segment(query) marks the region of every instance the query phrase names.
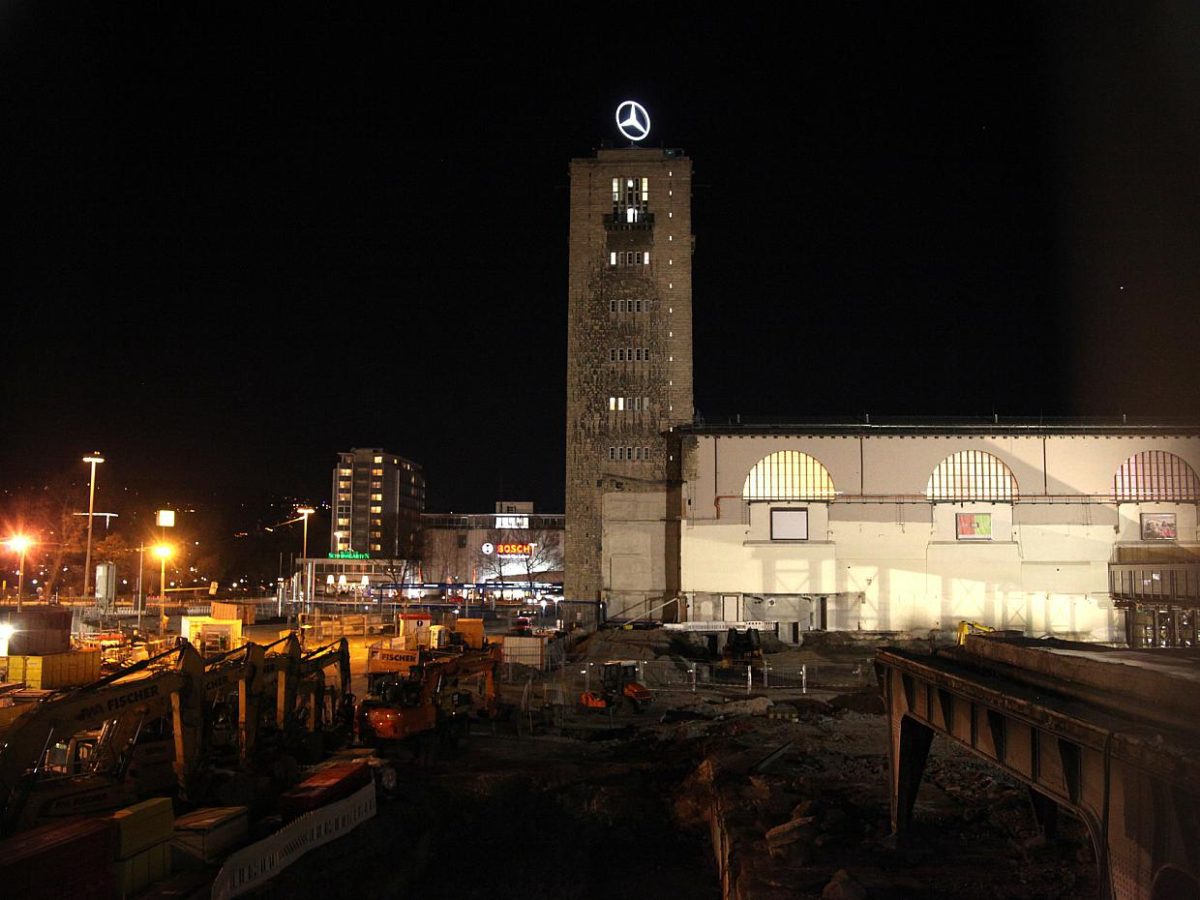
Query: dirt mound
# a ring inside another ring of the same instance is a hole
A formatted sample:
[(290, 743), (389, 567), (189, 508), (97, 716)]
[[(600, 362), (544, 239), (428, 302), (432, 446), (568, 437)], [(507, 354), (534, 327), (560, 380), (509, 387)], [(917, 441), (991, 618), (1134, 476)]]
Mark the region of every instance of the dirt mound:
[(861, 713), (882, 715), (886, 712), (883, 700), (878, 688), (872, 686), (863, 688), (855, 692), (838, 695), (829, 701), (830, 708), (836, 711), (849, 711)]

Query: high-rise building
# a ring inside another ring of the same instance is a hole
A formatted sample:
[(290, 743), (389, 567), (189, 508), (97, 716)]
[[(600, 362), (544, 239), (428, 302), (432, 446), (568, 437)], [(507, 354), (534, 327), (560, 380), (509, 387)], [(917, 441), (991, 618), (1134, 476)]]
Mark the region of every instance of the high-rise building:
[(678, 570), (671, 571), (667, 544), (678, 539), (678, 503), (669, 500), (678, 483), (666, 436), (675, 425), (692, 422), (692, 300), (691, 161), (679, 150), (632, 147), (599, 150), (594, 157), (571, 160), (567, 381), (565, 597), (606, 601), (609, 616), (637, 616), (651, 611), (677, 592)]
[(330, 546), (332, 553), (361, 553), (373, 558), (412, 559), (417, 557), (416, 536), (420, 527), (420, 516), (424, 509), (425, 485), (421, 465), (379, 448), (356, 448), (340, 454), (333, 473), (332, 500), (333, 517)]

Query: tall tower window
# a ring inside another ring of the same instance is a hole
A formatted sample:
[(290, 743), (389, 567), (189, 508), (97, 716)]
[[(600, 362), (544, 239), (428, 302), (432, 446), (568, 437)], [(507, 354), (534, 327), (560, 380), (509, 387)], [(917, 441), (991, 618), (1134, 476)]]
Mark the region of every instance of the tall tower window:
[(648, 209), (648, 178), (625, 178), (613, 177), (612, 182), (613, 211), (615, 219), (633, 224), (641, 220)]
[(650, 255), (649, 251), (610, 251), (609, 256), (609, 263), (610, 267), (624, 267), (645, 266), (650, 264)]

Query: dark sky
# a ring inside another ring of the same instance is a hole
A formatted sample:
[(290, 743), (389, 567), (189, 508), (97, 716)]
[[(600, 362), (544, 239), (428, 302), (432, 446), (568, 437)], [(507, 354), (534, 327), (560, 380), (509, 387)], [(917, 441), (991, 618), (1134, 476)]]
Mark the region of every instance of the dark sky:
[(690, 7), (590, 6), (586, 21), (553, 6), (523, 15), (516, 6), (391, 13), (380, 19), (244, 3), (193, 16), (167, 5), (8, 3), (0, 5), (0, 96), (6, 295), (0, 488), (70, 469), (91, 448), (106, 453), (105, 480), (233, 496), (260, 489), (324, 499), (336, 450), (381, 445), (425, 464), (431, 510), (486, 510), (499, 493), (562, 509), (568, 160), (616, 139), (612, 110), (625, 97), (642, 100), (655, 120), (650, 142), (685, 149), (694, 162), (696, 408), (710, 420), (732, 415), (1196, 415), (1200, 410), (1200, 6), (1135, 3), (1125, 19), (1084, 6), (843, 4), (789, 18), (689, 18)]

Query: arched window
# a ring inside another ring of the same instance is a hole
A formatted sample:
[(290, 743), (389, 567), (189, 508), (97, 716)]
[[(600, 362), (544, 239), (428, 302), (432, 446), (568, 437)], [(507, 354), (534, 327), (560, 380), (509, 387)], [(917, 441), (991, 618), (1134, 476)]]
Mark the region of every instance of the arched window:
[(1018, 488), (1016, 480), (1006, 465), (993, 455), (980, 450), (967, 450), (956, 453), (942, 461), (932, 473), (926, 487), (926, 497), (932, 501), (989, 501), (1010, 502), (1018, 496)]
[(825, 501), (834, 500), (836, 493), (832, 479), (827, 469), (816, 459), (804, 453), (796, 451), (778, 451), (763, 458), (750, 471), (745, 481), (742, 496), (745, 501), (780, 500), (804, 500)]
[(1194, 502), (1200, 499), (1200, 480), (1194, 470), (1180, 457), (1165, 451), (1142, 451), (1128, 458), (1118, 469), (1114, 477), (1114, 497), (1117, 502), (1161, 501), (1183, 501)]

